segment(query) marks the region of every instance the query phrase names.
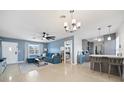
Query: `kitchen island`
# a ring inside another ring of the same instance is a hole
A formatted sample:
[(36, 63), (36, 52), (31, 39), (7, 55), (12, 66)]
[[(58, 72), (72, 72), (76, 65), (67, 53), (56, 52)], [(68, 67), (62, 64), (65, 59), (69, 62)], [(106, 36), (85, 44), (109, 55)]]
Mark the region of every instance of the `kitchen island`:
[[(124, 79), (124, 57), (120, 56), (112, 55), (90, 55), (90, 69), (97, 71), (100, 71), (100, 67), (101, 68), (101, 72), (108, 73), (109, 71), (109, 66), (111, 63), (112, 61), (113, 63), (111, 66), (111, 68), (110, 73), (116, 75), (118, 75), (119, 76), (121, 72), (121, 77), (123, 81)], [(120, 66), (120, 73), (118, 67), (118, 66)], [(95, 59), (95, 61), (93, 60), (91, 59)], [(99, 60), (96, 60), (97, 59)], [(96, 61), (98, 62), (95, 62)]]

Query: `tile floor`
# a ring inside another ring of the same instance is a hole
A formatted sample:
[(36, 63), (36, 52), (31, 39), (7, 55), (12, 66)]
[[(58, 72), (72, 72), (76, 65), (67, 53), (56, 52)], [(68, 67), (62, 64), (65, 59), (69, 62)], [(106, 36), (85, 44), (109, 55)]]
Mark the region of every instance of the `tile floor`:
[[(113, 76), (112, 74), (109, 78), (107, 74), (103, 73), (102, 74), (100, 73), (89, 69), (89, 63), (85, 63), (80, 65), (63, 64), (55, 64), (49, 65), (42, 67), (33, 67), (28, 64), (24, 63), (25, 64), (16, 64), (8, 65), (6, 69), (2, 75), (0, 77), (0, 81), (3, 82), (120, 82), (120, 78), (117, 76)], [(26, 65), (28, 66), (24, 66), (24, 70), (22, 66), (20, 70), (20, 65)], [(25, 69), (25, 67), (31, 68), (33, 69)], [(23, 69), (24, 71), (21, 70)], [(34, 65), (33, 63), (32, 65)]]

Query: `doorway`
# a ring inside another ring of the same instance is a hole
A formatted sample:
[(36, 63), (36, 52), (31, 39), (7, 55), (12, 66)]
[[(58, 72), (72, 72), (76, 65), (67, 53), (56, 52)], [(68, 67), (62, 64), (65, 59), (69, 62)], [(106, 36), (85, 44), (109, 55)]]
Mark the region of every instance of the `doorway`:
[(64, 52), (64, 63), (71, 63), (72, 65), (72, 40), (67, 40), (69, 41), (65, 41), (64, 44), (64, 49), (65, 47)]
[(18, 63), (18, 43), (8, 42), (2, 42), (2, 57), (5, 58), (6, 58), (7, 65), (8, 64)]

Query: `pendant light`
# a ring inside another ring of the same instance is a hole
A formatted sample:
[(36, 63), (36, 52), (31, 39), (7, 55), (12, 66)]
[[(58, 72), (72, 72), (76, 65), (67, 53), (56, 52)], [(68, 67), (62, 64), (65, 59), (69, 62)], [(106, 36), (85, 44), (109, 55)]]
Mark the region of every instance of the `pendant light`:
[(102, 41), (101, 36), (100, 38), (100, 34), (101, 28), (98, 28), (99, 34), (99, 36), (97, 40), (98, 40), (98, 42)]
[(113, 25), (108, 25), (107, 28), (108, 26), (109, 35), (107, 39), (107, 40), (111, 40), (110, 31), (110, 30), (112, 26)]

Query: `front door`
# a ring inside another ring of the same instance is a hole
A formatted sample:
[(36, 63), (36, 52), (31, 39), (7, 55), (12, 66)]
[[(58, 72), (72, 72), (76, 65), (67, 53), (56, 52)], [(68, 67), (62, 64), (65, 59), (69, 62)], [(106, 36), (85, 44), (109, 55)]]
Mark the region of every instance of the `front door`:
[(18, 57), (18, 44), (17, 43), (7, 42), (2, 42), (2, 57), (5, 58), (6, 58), (7, 64), (17, 63)]

